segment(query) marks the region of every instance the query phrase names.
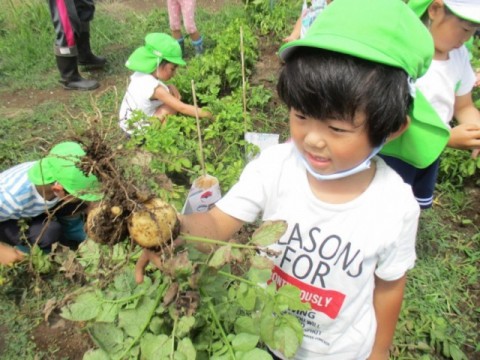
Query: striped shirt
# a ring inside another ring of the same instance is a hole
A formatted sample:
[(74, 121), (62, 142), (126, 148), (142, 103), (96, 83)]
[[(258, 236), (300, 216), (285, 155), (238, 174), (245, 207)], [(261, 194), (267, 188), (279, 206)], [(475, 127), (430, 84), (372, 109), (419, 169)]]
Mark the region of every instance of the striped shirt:
[(58, 203), (59, 199), (57, 198), (47, 202), (38, 192), (34, 184), (28, 178), (27, 174), (29, 170), (35, 162), (27, 162), (15, 166), (0, 173), (0, 222), (15, 219), (34, 217), (44, 213)]

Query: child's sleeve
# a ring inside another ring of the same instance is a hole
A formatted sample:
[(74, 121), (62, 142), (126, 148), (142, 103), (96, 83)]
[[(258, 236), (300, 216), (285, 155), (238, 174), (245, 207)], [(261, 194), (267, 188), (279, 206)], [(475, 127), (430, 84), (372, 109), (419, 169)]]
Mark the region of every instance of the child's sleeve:
[[(395, 238), (386, 245), (379, 257), (379, 259), (375, 273), (380, 279), (387, 281), (393, 281), (402, 277), (409, 269), (413, 268), (416, 258), (415, 246), (418, 226), (418, 221), (420, 210), (414, 199), (408, 205), (408, 211), (406, 211), (399, 227), (397, 234), (389, 234)], [(389, 233), (384, 236), (388, 237)]]

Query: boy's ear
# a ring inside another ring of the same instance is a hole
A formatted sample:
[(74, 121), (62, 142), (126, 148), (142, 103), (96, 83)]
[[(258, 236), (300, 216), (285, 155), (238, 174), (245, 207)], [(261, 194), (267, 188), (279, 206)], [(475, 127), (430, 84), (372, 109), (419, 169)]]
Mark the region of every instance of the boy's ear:
[(63, 186), (57, 182), (55, 182), (51, 187), (52, 191), (59, 192), (63, 192), (64, 190)]
[(387, 138), (386, 142), (388, 142), (398, 137), (404, 133), (408, 128), (410, 126), (411, 120), (410, 115), (409, 117), (407, 114), (405, 123), (396, 131), (390, 134)]

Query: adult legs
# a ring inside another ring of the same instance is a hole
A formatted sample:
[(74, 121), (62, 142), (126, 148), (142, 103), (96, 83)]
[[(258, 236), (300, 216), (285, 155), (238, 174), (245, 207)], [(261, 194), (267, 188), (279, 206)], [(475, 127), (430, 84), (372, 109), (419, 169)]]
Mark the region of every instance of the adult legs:
[[(57, 66), (61, 76), (61, 82), (65, 89), (78, 90), (93, 90), (99, 86), (98, 81), (84, 79), (80, 74), (78, 70), (78, 63), (79, 51), (77, 47), (77, 42), (84, 27), (92, 20), (95, 8), (92, 0), (49, 0), (49, 8), (52, 22), (55, 32), (54, 52), (56, 57)], [(85, 44), (82, 51), (86, 48)]]

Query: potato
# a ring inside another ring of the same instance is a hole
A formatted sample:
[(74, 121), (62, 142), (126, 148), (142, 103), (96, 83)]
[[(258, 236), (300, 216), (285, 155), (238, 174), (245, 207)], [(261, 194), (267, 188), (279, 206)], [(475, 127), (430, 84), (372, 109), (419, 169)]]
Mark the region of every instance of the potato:
[(141, 246), (147, 248), (156, 248), (174, 239), (178, 236), (180, 228), (180, 224), (178, 219), (176, 210), (169, 204), (157, 198), (146, 201), (138, 210), (133, 211), (131, 215), (128, 219), (128, 230), (132, 239)]

